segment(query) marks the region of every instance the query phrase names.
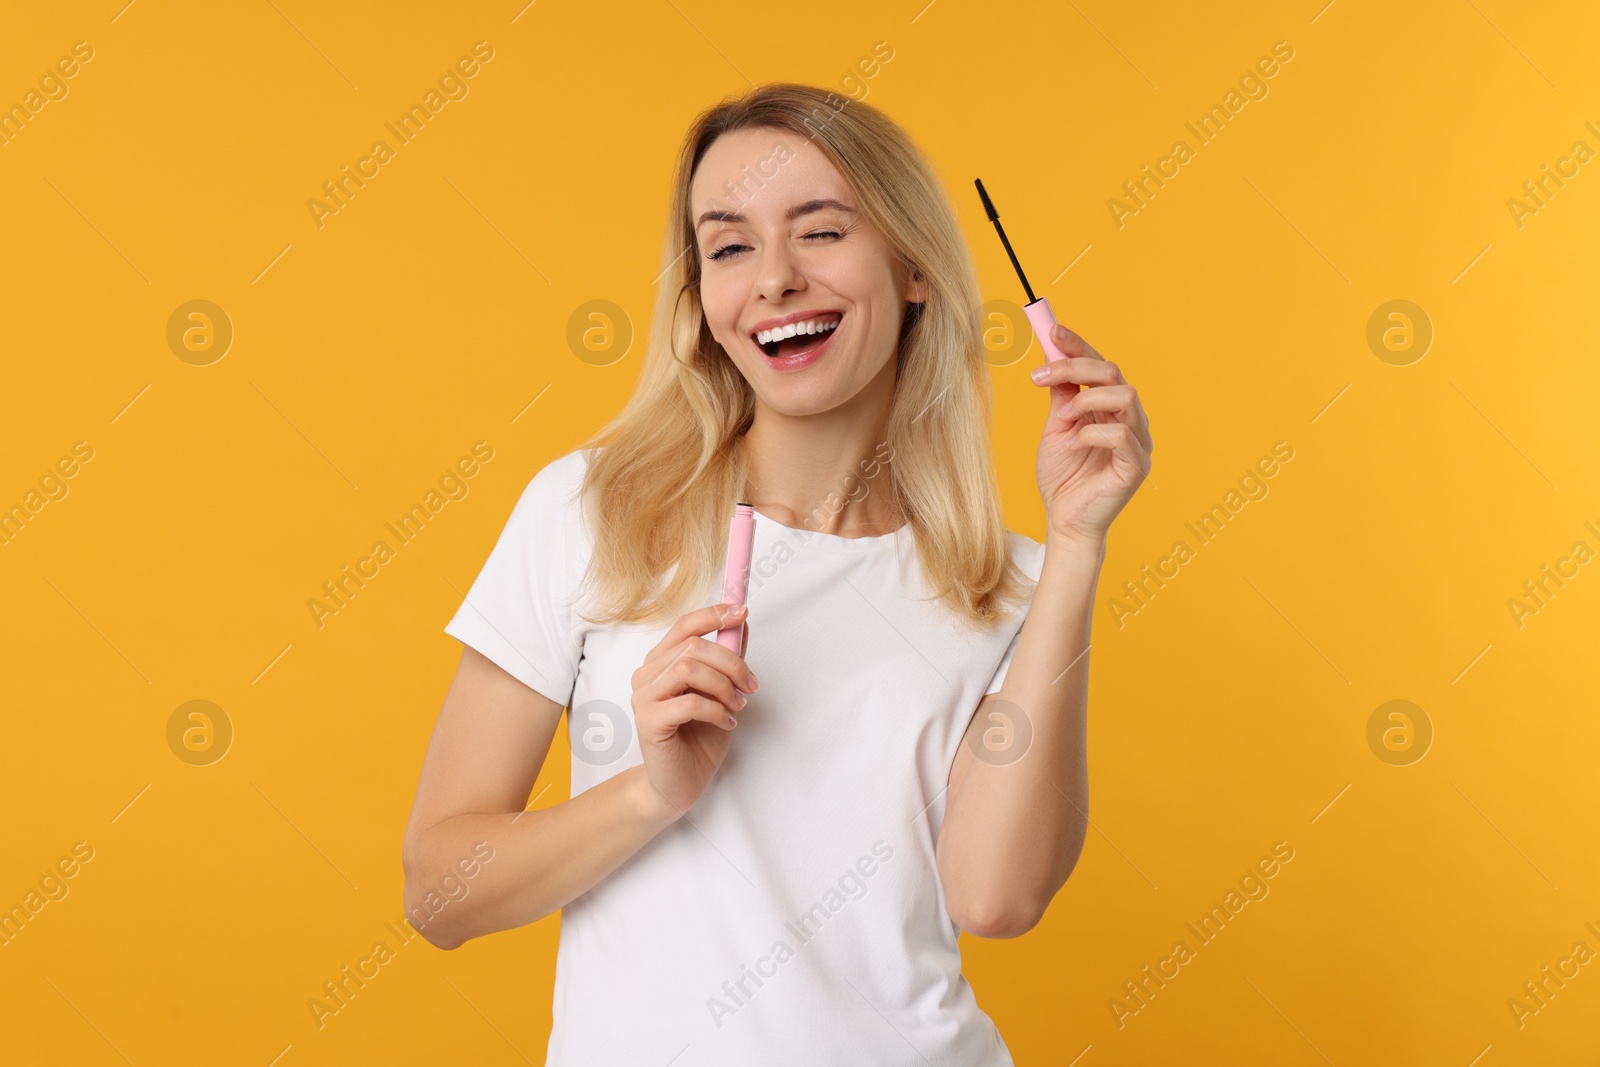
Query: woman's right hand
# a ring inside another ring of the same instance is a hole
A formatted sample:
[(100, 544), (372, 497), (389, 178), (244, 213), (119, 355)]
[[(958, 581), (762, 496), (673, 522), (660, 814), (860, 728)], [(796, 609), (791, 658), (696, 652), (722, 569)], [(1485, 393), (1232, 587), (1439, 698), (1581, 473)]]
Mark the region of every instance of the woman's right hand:
[[(743, 606), (723, 603), (700, 608), (679, 617), (632, 677), (634, 718), (647, 778), (673, 819), (696, 803), (726, 755), (738, 712), (745, 704), (744, 693), (755, 692), (754, 680), (743, 658), (704, 635), (740, 623), (745, 617)], [(748, 622), (744, 622), (743, 648), (748, 652)]]

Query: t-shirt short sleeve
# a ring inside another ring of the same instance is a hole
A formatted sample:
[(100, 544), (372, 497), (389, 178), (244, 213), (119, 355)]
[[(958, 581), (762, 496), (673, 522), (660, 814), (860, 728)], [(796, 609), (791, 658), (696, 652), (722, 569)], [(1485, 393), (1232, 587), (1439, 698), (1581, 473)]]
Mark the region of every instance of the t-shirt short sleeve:
[(583, 456), (576, 451), (550, 462), (532, 478), (514, 507), (499, 538), (456, 614), (444, 628), (446, 633), (469, 645), (529, 687), (566, 708), (572, 695), (583, 643), (574, 612), (574, 591), (582, 566), (576, 554), (581, 538), (581, 515), (576, 495), (582, 473)]
[[(1042, 570), (1044, 546), (1020, 535), (1012, 534), (1020, 544), (1013, 552), (1020, 567), (1030, 578), (1037, 581)], [(1018, 630), (1013, 636), (984, 695), (992, 695), (1000, 690), (1011, 665), (1020, 637), (1021, 625), (1031, 607), (1031, 599), (1028, 606), (1023, 610), (1017, 624)]]
[(1011, 640), (993, 678), (986, 690), (985, 695), (997, 693), (1002, 686), (1015, 652), (1020, 634), (1020, 626), (1018, 632)]

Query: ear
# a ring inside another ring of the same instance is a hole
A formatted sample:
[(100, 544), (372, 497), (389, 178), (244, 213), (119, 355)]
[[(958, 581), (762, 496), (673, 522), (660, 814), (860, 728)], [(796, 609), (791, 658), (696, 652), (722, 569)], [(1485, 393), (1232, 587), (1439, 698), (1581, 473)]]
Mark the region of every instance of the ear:
[(907, 286), (906, 303), (926, 303), (928, 298), (928, 283), (920, 270), (914, 270)]

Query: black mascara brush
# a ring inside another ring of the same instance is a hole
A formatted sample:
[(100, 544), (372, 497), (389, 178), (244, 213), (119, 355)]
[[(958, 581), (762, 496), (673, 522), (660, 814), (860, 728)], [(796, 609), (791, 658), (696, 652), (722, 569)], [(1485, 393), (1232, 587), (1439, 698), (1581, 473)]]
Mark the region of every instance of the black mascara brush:
[(988, 218), (993, 223), (1025, 291), (1029, 301), (1023, 309), (1031, 324), (1035, 335), (1043, 347), (1048, 362), (1068, 358), (1053, 342), (1050, 331), (1057, 324), (1047, 298), (1035, 295), (999, 220), (999, 214), (979, 179), (974, 180)]

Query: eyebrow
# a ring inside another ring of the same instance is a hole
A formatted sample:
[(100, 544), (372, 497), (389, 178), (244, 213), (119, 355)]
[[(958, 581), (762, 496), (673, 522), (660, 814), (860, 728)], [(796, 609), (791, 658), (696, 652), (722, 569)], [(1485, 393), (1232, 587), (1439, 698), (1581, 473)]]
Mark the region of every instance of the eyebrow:
[[(789, 208), (785, 213), (785, 219), (791, 221), (803, 215), (831, 208), (854, 214), (853, 208), (833, 198), (820, 198), (810, 200)], [(708, 221), (739, 223), (748, 221), (742, 213), (723, 210), (711, 210), (702, 214), (696, 222), (696, 229)]]

